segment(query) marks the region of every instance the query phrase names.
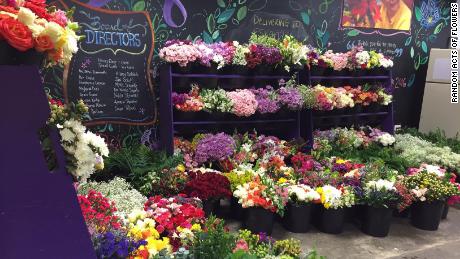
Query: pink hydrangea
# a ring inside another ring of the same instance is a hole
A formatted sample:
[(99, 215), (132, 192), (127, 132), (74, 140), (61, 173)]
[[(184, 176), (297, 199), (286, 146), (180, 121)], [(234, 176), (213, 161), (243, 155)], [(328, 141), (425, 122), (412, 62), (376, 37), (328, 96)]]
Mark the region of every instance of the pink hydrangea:
[(348, 63), (348, 55), (345, 53), (334, 53), (331, 58), (333, 62), (333, 69), (337, 71), (340, 71), (346, 68)]
[(200, 60), (202, 55), (198, 48), (192, 44), (185, 42), (177, 41), (172, 44), (168, 45), (160, 50), (159, 54), (160, 58), (168, 62), (173, 63), (178, 62), (179, 66), (184, 67), (188, 65), (188, 63), (193, 62)]
[(227, 94), (228, 98), (232, 101), (233, 105), (233, 113), (238, 116), (245, 117), (251, 116), (252, 115), (256, 112), (258, 105), (258, 103), (254, 94), (248, 89), (240, 89), (231, 92), (227, 92)]

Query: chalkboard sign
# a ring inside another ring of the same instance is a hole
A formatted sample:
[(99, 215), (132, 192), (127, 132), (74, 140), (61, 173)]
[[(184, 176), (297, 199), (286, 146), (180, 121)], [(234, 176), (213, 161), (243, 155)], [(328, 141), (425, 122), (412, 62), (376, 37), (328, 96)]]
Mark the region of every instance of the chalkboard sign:
[(156, 114), (153, 93), (151, 70), (150, 66), (154, 48), (154, 40), (151, 20), (146, 12), (120, 11), (107, 10), (93, 7), (76, 1), (70, 0), (68, 6), (76, 6), (74, 20), (78, 22), (81, 28), (81, 34), (86, 37), (79, 42), (79, 51), (73, 58), (69, 66), (65, 69), (63, 87), (64, 96), (67, 102), (81, 99), (88, 105), (90, 117), (86, 124), (92, 125), (110, 123), (137, 125), (154, 124)]

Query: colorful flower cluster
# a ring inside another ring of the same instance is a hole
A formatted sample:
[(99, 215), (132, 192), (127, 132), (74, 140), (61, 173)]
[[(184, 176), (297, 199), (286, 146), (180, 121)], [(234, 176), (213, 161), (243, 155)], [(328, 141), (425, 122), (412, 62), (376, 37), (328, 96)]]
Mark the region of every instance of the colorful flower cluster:
[(387, 69), (393, 67), (393, 61), (387, 57), (382, 54), (375, 51), (368, 51), (364, 50), (362, 46), (355, 46), (349, 51), (345, 53), (335, 53), (331, 50), (328, 50), (323, 53), (316, 56), (313, 56), (310, 62), (312, 65), (316, 65), (320, 67), (327, 68), (331, 68), (337, 71), (340, 71), (346, 69), (352, 70), (359, 69), (365, 69), (382, 68)]
[(69, 20), (71, 12), (67, 13), (54, 7), (47, 6), (45, 0), (25, 0), (23, 1), (15, 0), (5, 1), (0, 2), (0, 41), (4, 41), (17, 50), (24, 52), (33, 49), (38, 52), (44, 53), (51, 64), (68, 64), (74, 54), (78, 51), (77, 41), (81, 38), (75, 34), (79, 28), (78, 24)]
[(198, 164), (202, 164), (207, 162), (220, 161), (225, 159), (232, 155), (235, 151), (236, 145), (234, 139), (230, 136), (223, 133), (219, 133), (214, 135), (210, 134), (204, 135), (198, 142), (196, 146), (195, 154), (194, 159)]

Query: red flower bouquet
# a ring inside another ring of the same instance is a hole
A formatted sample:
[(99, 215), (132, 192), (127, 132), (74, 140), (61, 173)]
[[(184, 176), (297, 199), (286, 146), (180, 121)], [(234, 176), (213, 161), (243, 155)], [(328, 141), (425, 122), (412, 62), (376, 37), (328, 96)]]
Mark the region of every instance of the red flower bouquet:
[(121, 226), (121, 222), (118, 216), (113, 215), (117, 210), (114, 203), (110, 201), (99, 192), (92, 190), (91, 189), (87, 195), (78, 195), (78, 200), (86, 223), (90, 232), (96, 231), (97, 232), (104, 232), (111, 229), (119, 229)]
[(218, 199), (224, 197), (231, 197), (230, 184), (228, 178), (218, 173), (207, 172), (205, 173), (199, 171), (195, 172), (189, 172), (189, 180), (186, 184), (184, 189), (184, 193), (191, 197), (195, 197), (199, 198), (204, 201), (214, 199)]

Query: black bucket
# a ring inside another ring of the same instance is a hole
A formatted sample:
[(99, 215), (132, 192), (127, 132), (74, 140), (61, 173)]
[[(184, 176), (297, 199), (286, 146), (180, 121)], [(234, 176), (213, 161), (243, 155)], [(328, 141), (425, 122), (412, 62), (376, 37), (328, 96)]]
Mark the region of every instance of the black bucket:
[(439, 225), (441, 219), (445, 201), (439, 201), (427, 202), (417, 202), (412, 205), (411, 210), (411, 223), (414, 227), (425, 230), (434, 231), (438, 229)]
[(322, 232), (332, 234), (339, 234), (343, 232), (343, 230), (345, 219), (345, 211), (343, 208), (335, 209), (325, 209), (323, 206), (319, 211), (318, 215), (319, 215), (317, 227)]
[(303, 204), (299, 205), (290, 203), (288, 203), (285, 214), (282, 221), (283, 225), (288, 231), (296, 233), (304, 233), (310, 231), (310, 221), (312, 210), (312, 204)]
[(245, 214), (244, 227), (254, 233), (258, 233), (263, 232), (269, 235), (272, 233), (273, 226), (274, 222), (274, 213), (270, 211), (260, 207), (253, 207), (247, 209)]
[(207, 199), (209, 200), (205, 200), (202, 202), (203, 206), (203, 210), (205, 214), (206, 217), (210, 216), (212, 214), (216, 215), (216, 213), (219, 207), (220, 201), (220, 199)]
[(244, 210), (242, 207), (240, 203), (239, 205), (238, 199), (234, 197), (232, 197), (230, 203), (231, 201), (231, 212), (230, 212), (233, 219), (240, 220), (244, 220)]
[(363, 220), (362, 231), (370, 236), (379, 237), (384, 237), (388, 235), (391, 224), (392, 214), (393, 210), (390, 208), (379, 208), (368, 206), (365, 211), (364, 222)]
[(447, 219), (447, 216), (449, 211), (449, 207), (448, 203), (445, 203), (443, 210), (441, 219)]

